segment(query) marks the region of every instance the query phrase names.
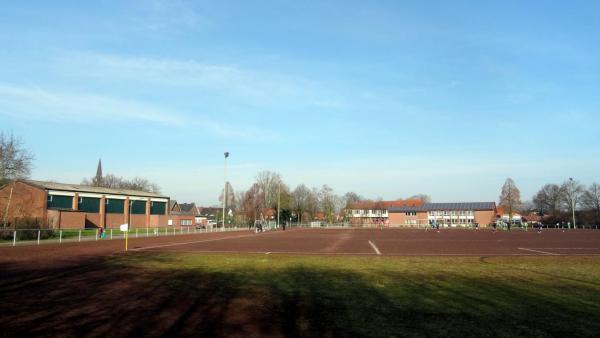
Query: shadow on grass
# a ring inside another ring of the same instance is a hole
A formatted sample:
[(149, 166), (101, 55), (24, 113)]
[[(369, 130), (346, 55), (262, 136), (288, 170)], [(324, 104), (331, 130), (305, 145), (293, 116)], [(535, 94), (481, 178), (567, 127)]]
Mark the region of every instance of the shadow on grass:
[[(600, 331), (600, 324), (595, 319), (600, 310), (600, 288), (584, 284), (557, 284), (553, 281), (528, 281), (509, 276), (493, 277), (435, 271), (402, 273), (383, 269), (372, 272), (336, 269), (295, 264), (275, 269), (253, 269), (248, 267), (220, 268), (203, 266), (176, 270), (177, 261), (165, 256), (140, 254), (133, 259), (134, 267), (129, 267), (126, 259), (118, 257), (82, 261), (74, 265), (51, 269), (24, 269), (13, 266), (0, 266), (2, 277), (0, 284), (0, 332), (7, 336), (151, 336), (340, 337), (448, 336), (591, 336)], [(140, 268), (134, 261), (138, 259), (174, 265), (168, 269)]]

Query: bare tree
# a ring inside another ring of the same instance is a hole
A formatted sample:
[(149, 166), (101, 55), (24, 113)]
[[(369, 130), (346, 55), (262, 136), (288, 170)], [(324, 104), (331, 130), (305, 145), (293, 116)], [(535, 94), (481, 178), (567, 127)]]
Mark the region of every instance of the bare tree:
[(319, 199), (319, 191), (317, 188), (313, 187), (310, 191), (307, 201), (307, 211), (310, 216), (310, 217), (313, 221), (315, 217), (320, 208)]
[(527, 215), (536, 210), (536, 208), (535, 204), (531, 201), (524, 201), (518, 211), (523, 215)]
[(304, 184), (300, 184), (292, 191), (291, 196), (291, 206), (294, 211), (298, 214), (298, 223), (301, 225), (304, 212), (308, 209), (308, 205), (310, 194), (311, 193), (308, 187), (307, 188)]
[(280, 183), (282, 183), (281, 176), (277, 173), (269, 171), (262, 171), (257, 174), (256, 179), (256, 183), (262, 194), (264, 198), (263, 204), (263, 208), (266, 209), (272, 208), (272, 209), (276, 208), (277, 204), (278, 196), (278, 191)]
[(562, 200), (566, 210), (572, 215), (573, 219), (573, 226), (576, 226), (575, 221), (575, 213), (585, 191), (585, 187), (575, 180), (571, 179), (565, 181), (561, 186), (563, 200)]
[(429, 195), (425, 194), (417, 194), (410, 197), (408, 198), (411, 199), (419, 199), (425, 203), (429, 203), (431, 202), (431, 198)]
[(12, 133), (8, 134), (0, 133), (0, 185), (1, 185), (11, 180), (20, 179), (29, 177), (31, 170), (32, 162), (34, 158), (30, 151), (24, 147), (23, 141), (19, 138), (14, 136)]
[(324, 212), (326, 220), (331, 223), (334, 218), (336, 210), (335, 211), (336, 203), (336, 197), (334, 193), (332, 188), (325, 184), (322, 187), (318, 194), (319, 203), (320, 205), (320, 209)]
[(354, 192), (347, 192), (343, 197), (345, 206), (347, 209), (351, 209), (357, 203), (361, 202), (364, 198), (358, 194)]
[(542, 215), (551, 214), (553, 218), (557, 218), (560, 213), (562, 197), (562, 191), (559, 185), (553, 184), (546, 184), (541, 188), (533, 198), (533, 202), (538, 212)]
[[(230, 182), (228, 181), (227, 181), (225, 187), (226, 185), (227, 193), (227, 199), (226, 204), (229, 209), (235, 210), (235, 198), (236, 198), (234, 190)], [(219, 200), (222, 204), (223, 200), (223, 192), (222, 192), (219, 197)]]
[[(29, 177), (34, 156), (24, 147), (23, 142), (20, 138), (15, 137), (12, 133), (8, 134), (0, 133), (0, 187), (10, 181)], [(14, 189), (14, 182), (12, 184), (4, 213), (3, 222), (3, 226), (7, 226), (8, 217)]]
[(600, 185), (596, 183), (592, 183), (587, 189), (583, 195), (582, 199), (582, 203), (585, 208), (594, 212), (594, 218), (596, 222), (600, 222)]
[[(145, 178), (136, 177), (131, 180), (127, 180), (112, 174), (108, 174), (103, 176), (99, 186), (101, 187), (119, 189), (125, 189), (149, 192), (154, 193), (160, 193), (160, 187), (156, 184), (152, 182)], [(90, 179), (83, 179), (80, 185), (91, 186), (97, 186), (97, 181), (95, 176)]]
[(512, 218), (513, 214), (520, 208), (521, 204), (520, 192), (513, 180), (511, 178), (507, 178), (502, 188), (499, 205), (504, 207), (507, 209), (509, 216), (509, 227), (513, 219)]
[(244, 196), (242, 201), (243, 209), (246, 214), (247, 219), (255, 221), (260, 219), (262, 220), (264, 215), (262, 206), (264, 199), (263, 193), (257, 183), (254, 183), (249, 190), (244, 193)]

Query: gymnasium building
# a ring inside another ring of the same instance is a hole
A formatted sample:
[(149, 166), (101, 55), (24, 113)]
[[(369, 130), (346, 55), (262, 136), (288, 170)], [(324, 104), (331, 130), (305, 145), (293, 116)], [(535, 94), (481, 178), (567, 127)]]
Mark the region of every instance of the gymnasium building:
[(0, 225), (13, 224), (21, 219), (35, 219), (41, 227), (54, 228), (95, 228), (99, 227), (118, 228), (120, 224), (128, 223), (131, 217), (131, 227), (146, 227), (167, 226), (169, 218), (169, 197), (147, 192), (122, 189), (117, 189), (29, 180), (18, 180), (0, 188)]

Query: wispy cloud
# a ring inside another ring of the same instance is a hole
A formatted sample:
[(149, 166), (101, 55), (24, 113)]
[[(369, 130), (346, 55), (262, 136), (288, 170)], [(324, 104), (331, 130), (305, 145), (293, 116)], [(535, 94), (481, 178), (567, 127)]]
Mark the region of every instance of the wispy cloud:
[(113, 123), (128, 123), (132, 121), (150, 123), (160, 126), (180, 128), (196, 128), (225, 139), (264, 140), (270, 140), (278, 137), (276, 132), (251, 126), (241, 126), (217, 121), (205, 116), (189, 115), (137, 101), (127, 100), (107, 96), (83, 93), (76, 93), (43, 89), (38, 87), (24, 86), (0, 83), (0, 115), (10, 116), (14, 118), (30, 120), (39, 120), (72, 123), (84, 123), (92, 121), (109, 121)]
[(170, 112), (139, 102), (119, 99), (111, 97), (91, 94), (71, 93), (47, 90), (37, 87), (18, 86), (9, 84), (0, 84), (0, 114), (10, 115), (28, 119), (47, 119), (57, 121), (70, 121), (83, 122), (91, 120), (122, 121), (136, 120), (171, 126), (179, 126), (183, 125), (182, 117)]
[(200, 15), (189, 3), (183, 1), (173, 0), (153, 0), (151, 1), (143, 1), (139, 3), (139, 12), (134, 16), (130, 18), (134, 26), (143, 30), (155, 31), (162, 31), (166, 30), (170, 31), (174, 29), (195, 30), (210, 25), (210, 20), (204, 16)]
[(136, 57), (106, 54), (90, 53), (68, 53), (58, 60), (57, 65), (61, 73), (74, 76), (101, 79), (108, 81), (127, 81), (141, 85), (154, 85), (180, 88), (185, 87), (193, 87), (201, 89), (206, 93), (214, 94), (236, 100), (244, 104), (265, 105), (288, 104), (292, 103), (329, 108), (333, 106), (340, 107), (344, 106), (343, 98), (330, 90), (326, 85), (290, 74), (283, 74), (269, 70), (255, 70), (233, 64), (218, 64), (185, 59)]

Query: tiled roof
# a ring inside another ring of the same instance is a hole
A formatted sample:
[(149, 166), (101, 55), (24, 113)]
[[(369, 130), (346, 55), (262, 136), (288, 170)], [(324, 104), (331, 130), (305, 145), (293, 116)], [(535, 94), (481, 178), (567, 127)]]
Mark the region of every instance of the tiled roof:
[(390, 208), (388, 211), (392, 213), (397, 212), (416, 212), (420, 211), (453, 210), (496, 210), (495, 202), (460, 202), (456, 203), (426, 203), (420, 206), (416, 207), (410, 207)]
[(195, 214), (196, 210), (194, 210), (196, 207), (194, 203), (183, 203), (179, 205), (181, 206), (180, 207), (182, 212), (189, 212), (193, 211)]
[[(497, 206), (497, 215), (501, 216), (504, 215), (508, 215), (508, 208), (507, 208), (503, 206)], [(513, 216), (516, 215), (520, 215), (520, 213), (514, 207), (513, 212)]]
[(144, 197), (164, 198), (168, 199), (170, 197), (154, 193), (125, 189), (83, 186), (85, 185), (69, 184), (52, 182), (31, 180), (21, 180), (25, 183), (42, 189), (51, 190), (56, 190), (72, 192), (90, 193), (107, 194), (122, 195)]
[(200, 215), (203, 216), (209, 217), (212, 216), (216, 217), (219, 213), (222, 213), (222, 208), (214, 207), (203, 207), (201, 208), (200, 209)]

